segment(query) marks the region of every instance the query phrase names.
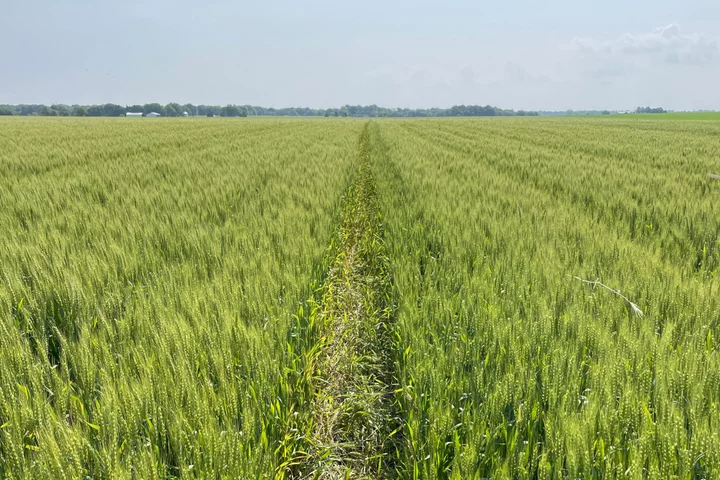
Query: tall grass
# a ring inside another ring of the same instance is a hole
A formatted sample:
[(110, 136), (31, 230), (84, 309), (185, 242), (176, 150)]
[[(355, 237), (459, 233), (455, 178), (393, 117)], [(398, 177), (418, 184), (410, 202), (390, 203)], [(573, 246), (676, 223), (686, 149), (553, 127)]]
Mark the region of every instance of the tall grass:
[[(718, 213), (720, 185), (706, 177), (720, 158), (720, 138), (715, 124), (662, 121), (642, 123), (577, 119), (481, 120), (388, 121), (377, 124), (373, 135), (379, 196), (385, 217), (386, 239), (400, 301), (397, 328), (406, 348), (401, 367), (406, 446), (403, 461), (409, 478), (713, 478), (720, 476), (720, 300), (718, 284), (720, 217)], [(619, 291), (628, 301), (609, 291), (576, 281), (572, 276), (599, 281)], [(640, 317), (630, 303), (645, 312)]]
[(357, 141), (362, 125), (356, 122), (232, 121), (176, 121), (132, 123), (121, 120), (15, 119), (0, 122), (0, 378), (0, 478), (164, 478), (186, 476), (205, 478), (270, 478), (276, 465), (270, 404), (284, 371), (284, 346), (299, 306), (310, 294), (310, 285), (322, 276), (322, 261), (339, 212), (339, 201), (357, 154)]

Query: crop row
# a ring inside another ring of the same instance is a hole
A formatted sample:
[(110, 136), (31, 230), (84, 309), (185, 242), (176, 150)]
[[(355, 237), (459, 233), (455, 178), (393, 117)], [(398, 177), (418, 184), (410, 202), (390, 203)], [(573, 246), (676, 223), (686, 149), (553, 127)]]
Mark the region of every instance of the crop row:
[(275, 469), (274, 449), (266, 437), (272, 413), (268, 410), (284, 370), (284, 346), (299, 305), (311, 294), (311, 285), (319, 277), (357, 146), (362, 124), (265, 121), (243, 124), (237, 122), (142, 124), (101, 120), (49, 121), (2, 122), (0, 133), (0, 325), (0, 478), (163, 478), (198, 473), (202, 477), (249, 478)]
[[(606, 478), (712, 478), (720, 474), (720, 361), (717, 355), (720, 315), (717, 280), (718, 249), (716, 202), (720, 187), (706, 176), (719, 147), (715, 126), (658, 122), (651, 125), (587, 120), (385, 122), (375, 132), (378, 188), (399, 301), (398, 333), (405, 343), (400, 378), (406, 392), (402, 407), (406, 420), (404, 465), (412, 478)], [(603, 283), (621, 291), (628, 301), (608, 290), (577, 281), (574, 277)]]

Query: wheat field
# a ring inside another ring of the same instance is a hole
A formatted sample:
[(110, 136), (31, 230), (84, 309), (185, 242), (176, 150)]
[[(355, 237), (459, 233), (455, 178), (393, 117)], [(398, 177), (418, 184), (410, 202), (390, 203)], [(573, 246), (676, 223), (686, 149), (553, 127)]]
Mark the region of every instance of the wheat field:
[(720, 284), (720, 182), (707, 175), (720, 172), (720, 125), (716, 121), (621, 118), (330, 119), (105, 119), (0, 118), (0, 478), (479, 478), (720, 478)]

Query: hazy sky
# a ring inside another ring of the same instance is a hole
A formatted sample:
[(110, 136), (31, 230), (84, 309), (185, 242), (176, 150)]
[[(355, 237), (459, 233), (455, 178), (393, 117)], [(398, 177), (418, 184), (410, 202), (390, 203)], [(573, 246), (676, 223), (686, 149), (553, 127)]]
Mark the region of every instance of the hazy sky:
[(138, 103), (155, 102), (330, 107), (346, 104), (375, 104), (391, 107), (446, 107), (455, 104), (487, 104), (516, 109), (630, 109), (642, 104), (675, 109), (720, 109), (720, 0), (506, 0), (484, 1), (364, 0), (359, 2), (263, 0), (257, 2), (220, 0), (0, 0), (0, 103)]

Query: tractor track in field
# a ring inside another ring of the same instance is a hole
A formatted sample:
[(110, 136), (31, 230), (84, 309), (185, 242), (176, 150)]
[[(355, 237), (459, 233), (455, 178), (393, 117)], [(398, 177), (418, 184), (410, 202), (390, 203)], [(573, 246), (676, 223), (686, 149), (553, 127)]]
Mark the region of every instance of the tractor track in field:
[(395, 336), (392, 329), (394, 303), (392, 299), (392, 279), (382, 239), (382, 226), (371, 169), (371, 158), (367, 124), (359, 141), (360, 163), (356, 176), (346, 195), (334, 251), (315, 316), (319, 331), (311, 363), (312, 374), (307, 376), (312, 397), (301, 407), (310, 411), (294, 430), (303, 440), (278, 471), (280, 477), (304, 479), (309, 478), (338, 479), (390, 478), (395, 476), (395, 460), (402, 424), (395, 403)]

